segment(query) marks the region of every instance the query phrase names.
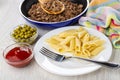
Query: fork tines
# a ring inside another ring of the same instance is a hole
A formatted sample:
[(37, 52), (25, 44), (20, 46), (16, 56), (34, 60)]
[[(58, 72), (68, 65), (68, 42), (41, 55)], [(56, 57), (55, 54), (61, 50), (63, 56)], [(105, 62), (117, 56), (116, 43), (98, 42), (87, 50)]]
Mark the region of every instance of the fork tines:
[(44, 47), (42, 47), (39, 52), (44, 55), (56, 61), (60, 61), (64, 60), (65, 57), (62, 55), (60, 55), (51, 51)]

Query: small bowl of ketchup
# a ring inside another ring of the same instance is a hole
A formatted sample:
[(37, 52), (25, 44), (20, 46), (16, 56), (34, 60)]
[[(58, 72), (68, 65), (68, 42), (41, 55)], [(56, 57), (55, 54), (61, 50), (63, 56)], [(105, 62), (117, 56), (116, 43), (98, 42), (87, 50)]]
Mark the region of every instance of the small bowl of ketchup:
[(15, 43), (10, 45), (6, 48), (5, 49), (3, 52), (3, 56), (6, 62), (11, 65), (15, 67), (23, 67), (29, 64), (31, 61), (33, 57), (32, 48), (29, 44), (25, 43)]

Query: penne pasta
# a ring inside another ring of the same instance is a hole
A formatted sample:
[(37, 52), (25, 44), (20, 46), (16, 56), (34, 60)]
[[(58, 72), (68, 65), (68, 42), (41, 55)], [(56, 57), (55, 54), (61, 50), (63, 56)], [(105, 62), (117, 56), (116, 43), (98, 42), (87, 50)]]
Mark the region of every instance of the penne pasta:
[(75, 38), (75, 50), (77, 51), (81, 51), (81, 44), (80, 40), (76, 37)]
[(65, 51), (63, 47), (59, 45), (51, 44), (49, 44), (52, 48), (59, 52), (64, 52)]
[(80, 28), (77, 30), (79, 32), (84, 31), (86, 30), (82, 27), (78, 27)]
[(63, 32), (59, 33), (59, 35), (57, 36), (64, 38), (65, 38), (74, 34), (75, 31), (76, 33), (76, 29), (69, 29), (71, 30), (67, 30)]
[(70, 42), (70, 49), (74, 51), (75, 49), (75, 39), (72, 39)]
[(90, 41), (100, 39), (98, 37), (91, 35), (90, 36)]
[(82, 39), (85, 35), (87, 32), (88, 31), (84, 31), (80, 32), (77, 34), (79, 39)]
[(90, 57), (86, 54), (83, 54), (83, 52), (76, 52), (74, 55), (74, 56), (84, 58), (88, 58)]
[(96, 55), (104, 49), (104, 48), (105, 47), (101, 46), (96, 48), (91, 52), (91, 55), (95, 56)]
[(90, 58), (96, 55), (101, 52), (104, 48), (103, 43), (104, 45), (104, 40), (102, 40), (98, 37), (92, 35), (87, 32), (88, 31), (81, 27), (78, 29), (73, 29), (67, 30), (58, 34), (54, 35), (46, 40), (46, 41), (49, 45), (50, 46), (55, 50), (61, 53), (69, 52), (69, 53), (74, 55), (74, 56), (86, 58)]
[(46, 42), (53, 44), (58, 44), (60, 42), (52, 38), (49, 39), (47, 39)]
[(70, 42), (70, 40), (75, 38), (75, 36), (67, 36), (69, 37), (65, 38), (66, 39), (61, 42), (60, 43), (60, 44), (65, 45)]
[(51, 38), (55, 39), (55, 40), (60, 42), (64, 40), (63, 38), (59, 37), (56, 35), (55, 35)]
[(86, 34), (85, 34), (84, 38), (82, 40), (83, 44), (89, 41), (89, 33), (88, 33)]

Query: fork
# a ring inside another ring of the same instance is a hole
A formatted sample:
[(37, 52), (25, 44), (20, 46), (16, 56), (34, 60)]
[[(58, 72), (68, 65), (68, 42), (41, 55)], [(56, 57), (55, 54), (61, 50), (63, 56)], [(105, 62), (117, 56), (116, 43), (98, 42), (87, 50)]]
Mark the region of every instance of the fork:
[(97, 64), (105, 67), (112, 68), (116, 68), (116, 69), (120, 68), (120, 64), (113, 63), (104, 61), (97, 61), (89, 59), (78, 57), (69, 56), (69, 57), (62, 55), (56, 53), (51, 51), (44, 47), (42, 47), (39, 52), (45, 56), (51, 59), (56, 61), (61, 62), (67, 59), (71, 58), (75, 58), (83, 60)]

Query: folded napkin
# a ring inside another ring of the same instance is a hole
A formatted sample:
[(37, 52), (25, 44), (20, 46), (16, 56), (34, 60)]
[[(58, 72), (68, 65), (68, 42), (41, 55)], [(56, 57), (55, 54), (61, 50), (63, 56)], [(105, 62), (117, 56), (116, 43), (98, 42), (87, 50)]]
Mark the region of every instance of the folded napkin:
[(89, 27), (96, 29), (101, 32), (102, 32), (110, 38), (112, 43), (115, 49), (116, 48), (120, 48), (120, 1), (118, 0), (92, 0), (88, 9), (88, 11), (86, 15), (86, 17), (81, 17), (79, 20), (79, 24), (84, 26)]

